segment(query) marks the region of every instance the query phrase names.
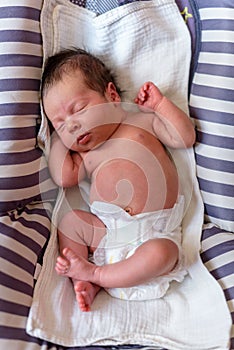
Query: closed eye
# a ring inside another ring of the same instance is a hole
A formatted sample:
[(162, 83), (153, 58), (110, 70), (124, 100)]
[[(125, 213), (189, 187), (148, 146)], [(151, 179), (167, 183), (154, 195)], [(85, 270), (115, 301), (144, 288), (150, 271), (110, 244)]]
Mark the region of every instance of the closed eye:
[(74, 111), (73, 112), (71, 115), (72, 116), (81, 115), (87, 112), (88, 109), (84, 106), (84, 107), (78, 109)]
[(55, 130), (59, 132), (61, 132), (65, 126), (65, 122), (63, 121), (59, 122), (56, 122), (54, 125)]

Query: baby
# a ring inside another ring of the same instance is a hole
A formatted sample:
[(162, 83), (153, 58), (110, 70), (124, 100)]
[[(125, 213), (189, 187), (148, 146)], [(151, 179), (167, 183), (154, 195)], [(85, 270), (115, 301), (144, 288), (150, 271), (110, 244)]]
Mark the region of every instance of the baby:
[[(72, 278), (77, 301), (82, 311), (88, 311), (98, 291), (103, 287), (113, 296), (130, 300), (160, 298), (165, 294), (172, 280), (182, 281), (186, 273), (183, 263), (181, 248), (181, 224), (183, 213), (183, 198), (180, 194), (177, 170), (165, 147), (178, 148), (191, 148), (195, 140), (195, 132), (192, 122), (186, 114), (165, 97), (152, 82), (145, 82), (134, 99), (139, 111), (127, 111), (121, 101), (121, 93), (110, 70), (96, 57), (81, 49), (63, 51), (49, 58), (46, 63), (41, 84), (43, 108), (55, 131), (52, 136), (49, 160), (49, 169), (56, 184), (63, 187), (72, 187), (87, 178), (90, 182), (90, 212), (79, 210), (71, 210), (61, 219), (58, 229), (60, 252), (55, 268), (58, 274)], [(90, 254), (94, 255), (91, 263), (88, 258)]]

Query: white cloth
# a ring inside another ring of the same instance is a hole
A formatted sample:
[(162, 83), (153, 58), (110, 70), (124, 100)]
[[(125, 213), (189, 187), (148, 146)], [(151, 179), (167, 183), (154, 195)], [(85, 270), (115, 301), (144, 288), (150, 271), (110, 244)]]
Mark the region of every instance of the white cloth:
[[(195, 173), (195, 163), (193, 149), (172, 151), (172, 154), (178, 169), (185, 200), (185, 211), (182, 225), (183, 245), (188, 274), (182, 283), (173, 282), (163, 298), (145, 301), (125, 301), (110, 297), (105, 291), (100, 291), (92, 305), (92, 312), (82, 313), (77, 306), (72, 286), (69, 279), (55, 275), (54, 266), (58, 252), (56, 229), (58, 217), (59, 202), (54, 211), (51, 237), (45, 254), (43, 267), (37, 282), (27, 325), (28, 334), (67, 346), (135, 344), (161, 347), (174, 350), (203, 350), (212, 349), (227, 350), (228, 346), (231, 326), (230, 314), (221, 288), (203, 265), (199, 256), (200, 242), (203, 219), (203, 205)], [(190, 37), (174, 0), (161, 0), (136, 2), (116, 8), (111, 11), (99, 16), (87, 10), (76, 6), (66, 0), (44, 0), (41, 22), (43, 39), (44, 58), (65, 47), (80, 46), (86, 49), (90, 49), (108, 64), (113, 67), (122, 90), (126, 90), (125, 99), (131, 102), (142, 83), (148, 80), (154, 81), (164, 93), (183, 109), (187, 111), (187, 89), (190, 60)], [(80, 205), (74, 188), (67, 191), (68, 196), (65, 201), (66, 207)], [(62, 200), (65, 193), (61, 190), (58, 202)], [(43, 129), (44, 141), (48, 141), (46, 131)]]
[(96, 249), (93, 256), (93, 261), (96, 265), (100, 265), (110, 264), (124, 260), (133, 255), (138, 247), (146, 241), (155, 238), (165, 238), (174, 242), (177, 246), (179, 250), (179, 259), (174, 269), (169, 274), (155, 278), (146, 283), (129, 288), (107, 288), (106, 290), (111, 296), (122, 299), (131, 300), (148, 300), (163, 297), (167, 291), (171, 282), (174, 280), (181, 283), (187, 273), (184, 262), (181, 244), (182, 239), (181, 234), (181, 225), (184, 209), (184, 201), (183, 196), (179, 196), (177, 203), (170, 209), (159, 210), (154, 212), (142, 213), (132, 216), (123, 209), (115, 205), (102, 202), (93, 202), (90, 207), (91, 212), (99, 217), (107, 227), (107, 232)]

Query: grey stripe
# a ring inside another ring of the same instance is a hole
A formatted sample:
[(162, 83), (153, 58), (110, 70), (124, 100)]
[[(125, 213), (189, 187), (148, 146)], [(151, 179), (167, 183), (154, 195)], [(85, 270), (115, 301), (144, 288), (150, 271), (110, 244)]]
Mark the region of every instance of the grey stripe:
[(50, 178), (48, 168), (45, 168), (41, 170), (36, 169), (36, 171), (31, 174), (30, 174), (23, 176), (17, 176), (9, 178), (10, 177), (4, 178), (0, 178), (0, 190), (11, 190), (24, 189), (32, 187), (38, 185), (38, 184), (43, 182)]
[(196, 130), (197, 140), (197, 141), (207, 145), (213, 146), (219, 148), (234, 150), (234, 138), (232, 137), (227, 137), (215, 135), (210, 134)]
[(1, 7), (0, 16), (0, 18), (23, 18), (39, 21), (40, 17), (40, 10), (35, 8), (23, 6), (4, 6), (6, 7)]
[(223, 1), (217, 0), (211, 0), (213, 1), (207, 0), (196, 0), (197, 5), (200, 9), (205, 8), (219, 8), (232, 7), (233, 9), (233, 1), (231, 0), (221, 0)]
[(27, 316), (29, 311), (29, 307), (22, 305), (18, 303), (11, 302), (9, 301), (3, 300), (1, 303), (1, 311), (3, 312), (7, 312), (7, 313), (19, 316)]
[(1, 31), (0, 32), (0, 41), (3, 42), (20, 42), (36, 44), (41, 45), (42, 41), (40, 33), (33, 32), (24, 30), (3, 30)]
[(196, 71), (196, 73), (200, 73), (205, 74), (215, 75), (232, 78), (234, 77), (234, 70), (232, 66), (215, 64), (203, 63), (198, 63)]
[(219, 183), (214, 181), (210, 181), (207, 179), (205, 180), (198, 177), (198, 180), (200, 189), (206, 192), (228, 197), (234, 197), (234, 186), (232, 185), (228, 185), (224, 183)]
[[(234, 261), (231, 262), (211, 271), (210, 271), (213, 276), (214, 277), (218, 280), (222, 278), (224, 278), (228, 276), (233, 274), (233, 278), (234, 276)], [(234, 243), (233, 245), (233, 251), (234, 249)], [(234, 295), (233, 296), (234, 298)]]
[[(221, 243), (201, 253), (201, 256), (203, 263), (207, 263), (209, 261), (222, 255), (231, 251), (234, 251), (233, 241), (234, 240), (230, 238), (230, 241), (228, 242)], [(222, 267), (221, 265), (220, 268)]]
[[(1, 234), (20, 242), (23, 246), (27, 247), (37, 256), (38, 252), (40, 252), (41, 246), (32, 238), (21, 233), (17, 227), (22, 228), (22, 227), (29, 228), (33, 231), (39, 232), (45, 238), (44, 242), (49, 237), (50, 233), (48, 228), (37, 222), (33, 221), (29, 221), (22, 217), (18, 218), (15, 212), (16, 217), (12, 212), (11, 218), (12, 222), (16, 222), (22, 224), (14, 227), (10, 226), (3, 223), (0, 223)], [(10, 261), (17, 266), (19, 266), (23, 269), (29, 272), (33, 275), (34, 271), (34, 264), (25, 257), (24, 256), (20, 256), (20, 252), (15, 252), (5, 247), (1, 247), (1, 252), (6, 260)], [(36, 263), (36, 257), (35, 260)]]
[[(16, 200), (8, 200), (5, 198), (4, 201), (0, 201), (0, 216), (2, 216), (9, 215), (9, 212), (15, 211), (20, 213), (25, 206), (31, 203), (44, 201), (45, 202), (54, 202), (57, 195), (57, 189), (55, 188), (49, 189), (49, 190), (42, 193), (40, 191), (39, 187), (27, 198)], [(6, 193), (5, 197), (8, 197), (7, 196), (7, 190)], [(10, 215), (13, 215), (11, 212)], [(12, 195), (11, 193), (11, 197), (12, 199)]]
[[(26, 271), (32, 275), (33, 275), (34, 271), (34, 264), (27, 259), (21, 255), (4, 247), (1, 247), (0, 252), (1, 250), (1, 257), (7, 261)], [(18, 241), (21, 241), (19, 240), (18, 239), (17, 234), (19, 234), (16, 230), (12, 230), (12, 228), (7, 228), (8, 230), (7, 234), (14, 239)], [(39, 246), (37, 243), (37, 249), (34, 248), (35, 244), (36, 243), (32, 240), (31, 239), (32, 247), (30, 246), (31, 250), (37, 253), (39, 250)], [(25, 242), (28, 237), (26, 237), (21, 243), (26, 246)], [(0, 228), (2, 228), (2, 225), (0, 225)], [(3, 235), (4, 233), (4, 227), (3, 229)]]
[(234, 299), (234, 287), (229, 288), (225, 289), (224, 288), (224, 293), (227, 301)]
[(225, 101), (229, 101), (233, 102), (234, 98), (234, 91), (230, 89), (213, 87), (209, 86), (205, 86), (196, 84), (193, 84), (193, 86), (191, 90), (191, 93), (194, 95), (199, 96), (216, 99), (217, 101), (217, 105), (219, 100)]
[(42, 57), (40, 56), (31, 55), (27, 54), (0, 54), (0, 66), (3, 67), (11, 66), (29, 67), (37, 67), (41, 68), (42, 66)]
[(202, 235), (201, 240), (204, 241), (209, 238), (214, 236), (215, 235), (222, 233), (222, 232), (225, 233), (225, 231), (215, 226), (213, 227), (208, 229), (204, 229), (202, 232)]
[(23, 103), (18, 102), (14, 103), (10, 103), (0, 104), (0, 117), (4, 117), (10, 115), (40, 115), (40, 108), (39, 103)]
[(196, 164), (207, 169), (212, 169), (212, 170), (225, 172), (234, 173), (234, 166), (233, 161), (230, 161), (219, 159), (208, 157), (198, 154), (196, 154)]
[(15, 141), (20, 140), (26, 140), (34, 138), (36, 138), (36, 127), (34, 126), (30, 126), (32, 127), (10, 128), (0, 129), (0, 141), (4, 141), (15, 140)]
[[(234, 44), (229, 42), (219, 42), (215, 41), (217, 42), (204, 42), (202, 43), (201, 52), (222, 53), (231, 54), (233, 54), (234, 52)], [(234, 27), (234, 24), (233, 25)]]
[(32, 79), (16, 78), (14, 79), (0, 79), (0, 92), (5, 91), (28, 91), (26, 90), (33, 91), (39, 91), (40, 85), (40, 80), (36, 79)]
[(233, 221), (234, 219), (234, 209), (230, 209), (226, 208), (218, 207), (214, 205), (210, 205), (206, 203), (204, 204), (205, 208), (205, 213), (210, 216), (219, 219), (219, 218), (222, 220)]
[(11, 289), (25, 294), (26, 295), (32, 296), (32, 286), (29, 285), (29, 284), (22, 281), (11, 276), (9, 276), (3, 272), (1, 272), (1, 284), (6, 287)]
[(234, 122), (233, 113), (228, 113), (217, 111), (208, 110), (200, 108), (192, 107), (190, 106), (189, 108), (191, 117), (195, 119), (203, 120), (205, 121), (217, 123), (221, 124), (226, 125), (234, 126)]
[[(216, 30), (233, 31), (234, 26), (234, 22), (233, 19), (223, 19), (219, 18), (221, 19), (212, 19), (202, 20), (202, 29), (203, 31), (208, 30)], [(230, 44), (232, 43), (227, 43)], [(233, 51), (232, 52), (233, 54)]]
[(225, 43), (225, 42), (214, 41), (216, 42), (203, 42), (202, 44), (201, 51), (204, 52), (220, 53), (233, 54), (234, 50), (234, 44), (229, 42)]
[(34, 148), (31, 150), (26, 152), (8, 153), (0, 153), (0, 164), (1, 166), (10, 165), (16, 165), (21, 164), (23, 165), (27, 163), (30, 163), (38, 159), (42, 156), (42, 151), (38, 148)]

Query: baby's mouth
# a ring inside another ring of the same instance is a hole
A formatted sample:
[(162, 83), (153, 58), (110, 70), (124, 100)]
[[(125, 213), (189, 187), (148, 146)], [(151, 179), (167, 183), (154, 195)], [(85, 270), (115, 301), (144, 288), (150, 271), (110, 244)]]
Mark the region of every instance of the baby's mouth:
[(90, 133), (87, 133), (83, 134), (77, 138), (77, 143), (81, 145), (84, 145), (89, 142), (91, 138), (91, 134)]

